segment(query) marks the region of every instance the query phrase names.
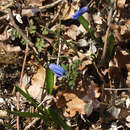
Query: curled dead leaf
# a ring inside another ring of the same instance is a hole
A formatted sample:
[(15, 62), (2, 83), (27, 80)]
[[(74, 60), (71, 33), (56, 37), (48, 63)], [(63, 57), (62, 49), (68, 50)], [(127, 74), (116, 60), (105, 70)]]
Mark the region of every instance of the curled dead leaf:
[[(31, 84), (28, 88), (28, 90), (27, 88), (28, 92), (30, 95), (32, 97), (38, 101), (42, 100), (41, 99), (43, 89), (45, 81), (46, 71), (44, 67), (40, 66), (39, 67), (39, 68), (36, 74), (34, 74), (31, 80)], [(25, 91), (25, 88), (22, 89)]]
[(85, 114), (85, 110), (84, 110), (86, 103), (75, 94), (73, 93), (64, 93), (63, 96), (64, 96), (67, 103), (66, 104), (67, 108), (64, 113), (64, 116), (67, 117), (71, 117), (75, 116), (76, 112), (78, 112), (82, 114)]
[(66, 33), (68, 36), (69, 37), (73, 39), (74, 40), (76, 40), (77, 35), (78, 37), (78, 33), (77, 29), (78, 31), (78, 26), (74, 25), (71, 25), (68, 29)]
[(64, 20), (71, 19), (74, 13), (74, 9), (73, 5), (67, 2), (64, 2), (64, 6), (61, 11), (62, 15), (61, 19)]
[(125, 6), (125, 4), (126, 0), (117, 0), (117, 6), (120, 8), (124, 8)]
[(57, 107), (62, 108), (64, 108), (64, 113), (63, 113), (65, 117), (73, 117), (75, 116), (77, 112), (81, 114), (86, 114), (88, 117), (93, 111), (93, 109), (98, 108), (100, 104), (98, 100), (95, 97), (95, 89), (97, 94), (96, 96), (98, 97), (99, 95), (99, 93), (97, 93), (98, 89), (98, 87), (93, 87), (95, 86), (90, 85), (88, 90), (86, 94), (85, 90), (84, 92), (71, 93), (73, 92), (58, 92), (57, 95), (55, 102), (56, 102)]

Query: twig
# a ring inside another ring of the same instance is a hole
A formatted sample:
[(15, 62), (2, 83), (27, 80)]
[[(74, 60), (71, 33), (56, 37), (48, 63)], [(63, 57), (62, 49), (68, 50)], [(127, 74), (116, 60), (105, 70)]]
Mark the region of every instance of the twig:
[(105, 85), (106, 84), (104, 75), (101, 73), (95, 63), (94, 61), (93, 64), (93, 65), (97, 72), (100, 78), (104, 84)]
[(106, 32), (105, 41), (104, 45), (103, 52), (101, 60), (101, 63), (105, 63), (104, 62), (106, 55), (107, 48), (108, 44), (107, 39), (109, 33), (111, 20), (112, 19), (112, 15), (113, 9), (111, 7), (111, 9), (108, 16), (107, 23), (108, 27)]
[(117, 89), (111, 88), (104, 88), (104, 90), (117, 91), (123, 91), (127, 90), (125, 91), (130, 90), (130, 88), (121, 88)]
[[(19, 87), (22, 88), (22, 82), (24, 71), (25, 66), (26, 62), (26, 60), (28, 53), (29, 48), (28, 47), (28, 42), (26, 42), (26, 47), (24, 59), (21, 72), (20, 79)], [(18, 91), (16, 95), (17, 97), (17, 109), (19, 112), (19, 107), (20, 93)], [(17, 130), (19, 130), (19, 116), (17, 116)]]
[(64, 5), (64, 1), (63, 1), (60, 6), (60, 7), (57, 12), (56, 16), (54, 18), (48, 26), (50, 28), (55, 24), (57, 20), (60, 13), (61, 13), (61, 9), (62, 9)]
[(41, 118), (36, 118), (30, 123), (28, 123), (30, 124), (26, 126), (24, 130), (27, 130), (39, 120)]
[(7, 14), (5, 14), (5, 15), (0, 17), (0, 20), (2, 20), (7, 18)]
[(35, 47), (34, 46), (34, 45), (27, 37), (23, 32), (18, 26), (15, 22), (13, 16), (11, 9), (8, 9), (9, 16), (12, 22), (13, 27), (16, 29), (19, 34), (23, 37), (26, 42), (26, 44), (27, 42), (32, 49), (33, 49), (36, 54), (38, 54), (38, 53)]
[(57, 0), (57, 1), (51, 4), (40, 7), (38, 8), (41, 10), (43, 10), (51, 8), (55, 6), (59, 3), (63, 1), (64, 0)]
[[(38, 8), (40, 12), (40, 10), (43, 12), (47, 9), (51, 8), (55, 6), (61, 2), (65, 0), (57, 0), (57, 1), (48, 5), (43, 6)], [(3, 10), (1, 11), (5, 13), (5, 15), (0, 17), (0, 20), (4, 19), (8, 17), (8, 12), (7, 11), (3, 11)], [(23, 8), (23, 10), (25, 9), (27, 8)], [(33, 9), (32, 7), (31, 9)], [(35, 9), (35, 8), (34, 7), (34, 9)]]
[(57, 60), (57, 64), (59, 64), (59, 59), (61, 51), (61, 37), (59, 40), (59, 47)]

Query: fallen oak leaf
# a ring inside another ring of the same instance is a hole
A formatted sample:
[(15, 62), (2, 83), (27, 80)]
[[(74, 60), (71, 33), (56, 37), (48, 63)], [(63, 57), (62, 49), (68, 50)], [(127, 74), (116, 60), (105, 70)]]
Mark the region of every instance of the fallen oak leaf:
[(78, 112), (82, 114), (85, 114), (84, 108), (85, 108), (86, 103), (75, 94), (73, 93), (64, 93), (63, 95), (66, 101), (66, 103), (67, 109), (65, 109), (64, 114), (65, 117), (74, 117), (77, 111)]
[[(74, 13), (74, 9), (73, 5), (67, 2), (64, 2), (64, 5), (62, 9), (61, 10), (61, 15), (62, 13), (61, 18), (62, 20), (66, 20), (71, 19)], [(60, 7), (59, 6), (59, 8), (60, 8)]]
[[(34, 74), (31, 80), (31, 84), (27, 89), (28, 92), (30, 96), (40, 102), (41, 101), (42, 93), (45, 81), (46, 71), (44, 67), (40, 66), (39, 67), (39, 68), (36, 74)], [(25, 92), (25, 88), (21, 88), (24, 90)]]
[[(57, 98), (56, 103), (57, 107), (62, 108), (64, 108), (64, 116), (67, 117), (74, 117), (78, 111), (81, 114), (85, 115), (86, 114), (88, 116), (92, 113), (94, 109), (98, 108), (100, 105), (99, 101), (95, 98), (95, 89), (93, 85), (95, 84), (92, 84), (91, 86), (90, 84), (86, 95), (86, 92), (82, 93), (83, 94), (79, 96), (78, 94), (70, 92), (59, 92), (57, 95), (56, 100)], [(97, 93), (97, 90), (96, 91)], [(82, 96), (83, 95), (85, 96)]]

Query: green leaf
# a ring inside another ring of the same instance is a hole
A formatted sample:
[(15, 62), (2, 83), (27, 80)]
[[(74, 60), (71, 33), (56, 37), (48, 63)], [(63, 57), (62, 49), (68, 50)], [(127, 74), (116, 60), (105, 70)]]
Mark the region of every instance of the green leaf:
[(115, 40), (113, 35), (108, 35), (107, 39), (108, 45), (107, 49), (106, 56), (108, 59), (109, 60), (113, 57), (115, 50), (114, 52), (115, 44)]
[(78, 21), (81, 22), (79, 23), (83, 25), (83, 26), (86, 30), (86, 32), (87, 30), (93, 40), (95, 40), (96, 44), (97, 42), (99, 46), (103, 47), (103, 44), (100, 38), (96, 38), (94, 35), (94, 31), (89, 27), (89, 22), (82, 16), (81, 15), (78, 19)]
[(43, 111), (42, 107), (38, 107), (38, 105), (35, 100), (31, 97), (30, 96), (29, 94), (25, 92), (17, 86), (15, 86), (17, 91), (19, 91), (21, 95), (23, 95), (27, 100), (31, 102), (33, 106), (37, 108), (42, 114), (43, 112)]
[(26, 112), (14, 111), (7, 110), (7, 112), (17, 116), (24, 117), (30, 117), (28, 118), (37, 117), (43, 119), (43, 116), (35, 112), (31, 113), (30, 112)]
[(71, 130), (73, 129), (69, 127), (66, 123), (57, 113), (50, 109), (46, 109), (46, 110), (53, 120), (60, 126), (65, 130)]
[(24, 39), (22, 38), (20, 42), (22, 45), (26, 45), (26, 43)]
[(19, 88), (21, 87), (16, 86), (16, 90), (20, 92), (20, 94), (22, 94), (26, 99), (32, 103), (34, 107), (37, 107), (38, 105), (35, 100), (31, 97), (30, 96), (27, 92), (26, 94), (22, 89)]
[(81, 15), (78, 19), (78, 20), (80, 23), (81, 25), (82, 23), (83, 27), (87, 30), (85, 31), (89, 31), (88, 32), (94, 40), (95, 38), (95, 37), (93, 33), (93, 32), (89, 26), (89, 22), (82, 16)]
[(44, 46), (44, 41), (42, 39), (38, 38), (37, 37), (36, 46), (39, 52), (41, 52)]
[(30, 34), (34, 34), (36, 31), (36, 26), (34, 25), (34, 21), (32, 19), (29, 21), (30, 27), (29, 28), (29, 32)]
[(36, 31), (36, 25), (35, 27), (34, 25), (30, 27), (29, 30), (30, 34), (34, 34)]
[(40, 29), (42, 30), (42, 34), (44, 35), (48, 35), (48, 30), (45, 28)]
[(52, 71), (48, 68), (47, 67), (46, 76), (46, 89), (48, 93), (48, 94), (52, 94), (54, 83), (54, 75)]

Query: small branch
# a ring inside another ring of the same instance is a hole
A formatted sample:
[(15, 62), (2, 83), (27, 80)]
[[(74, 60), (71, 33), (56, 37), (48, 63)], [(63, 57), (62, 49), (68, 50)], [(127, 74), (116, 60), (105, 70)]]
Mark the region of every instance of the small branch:
[(59, 60), (61, 51), (61, 37), (59, 40), (59, 46), (58, 53), (57, 64), (59, 64)]
[(26, 42), (26, 44), (27, 42), (32, 49), (33, 49), (36, 54), (38, 54), (38, 53), (35, 47), (34, 46), (34, 45), (27, 37), (23, 32), (18, 26), (15, 22), (14, 17), (13, 19), (13, 15), (11, 9), (8, 9), (9, 16), (11, 20), (13, 26), (17, 31), (24, 39)]
[(104, 75), (99, 71), (99, 70), (94, 61), (93, 64), (93, 65), (97, 72), (100, 78), (104, 84), (105, 86), (106, 84)]
[(104, 63), (106, 55), (107, 49), (108, 44), (107, 39), (109, 33), (111, 20), (112, 19), (112, 15), (113, 9), (111, 9), (108, 16), (107, 23), (108, 27), (106, 32), (105, 41), (104, 45), (103, 52), (101, 59), (101, 63)]
[(60, 16), (61, 9), (62, 9), (64, 5), (64, 1), (63, 1), (60, 6), (60, 7), (57, 12), (56, 16), (54, 18), (48, 26), (50, 28), (55, 24), (58, 19), (59, 14)]
[[(24, 59), (21, 72), (20, 79), (19, 87), (22, 88), (22, 82), (24, 71), (25, 66), (26, 62), (26, 60), (28, 53), (29, 48), (28, 47), (28, 43), (26, 41), (26, 47)], [(16, 93), (17, 101), (17, 109), (19, 112), (19, 107), (20, 93), (18, 92)], [(17, 130), (19, 130), (19, 116), (17, 116)]]
[(57, 1), (51, 4), (40, 7), (39, 8), (41, 11), (47, 9), (51, 8), (55, 6), (64, 0), (57, 0)]
[[(57, 0), (57, 1), (48, 5), (43, 6), (38, 8), (39, 11), (38, 12), (41, 10), (43, 13), (44, 11), (45, 10), (51, 8), (55, 6), (64, 0)], [(0, 17), (0, 20), (5, 19), (8, 17), (8, 12), (4, 10), (6, 10), (8, 9), (9, 6), (5, 8), (7, 8), (7, 9), (3, 10), (5, 11), (1, 10), (4, 14), (5, 12), (5, 15)], [(27, 8), (23, 8), (23, 10), (25, 9)], [(32, 9), (33, 9), (33, 8), (32, 7)], [(35, 9), (35, 8), (34, 7), (34, 9)], [(29, 43), (29, 42), (28, 41), (28, 43)]]
[(35, 118), (32, 122), (27, 125), (24, 130), (27, 130), (39, 120), (41, 119), (39, 118)]
[(127, 90), (125, 91), (130, 90), (130, 88), (121, 88), (117, 89), (111, 88), (104, 88), (104, 90), (117, 91), (123, 91)]
[(2, 20), (7, 18), (7, 14), (2, 16), (1, 15), (0, 20)]

